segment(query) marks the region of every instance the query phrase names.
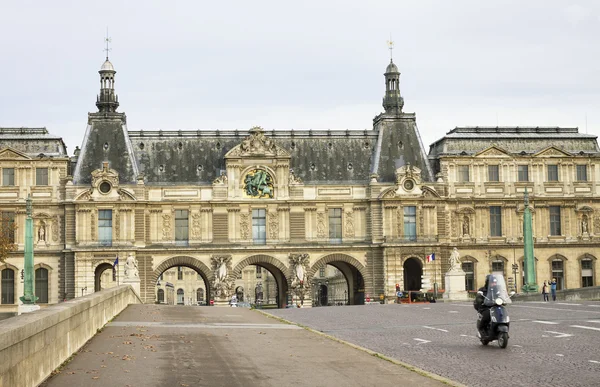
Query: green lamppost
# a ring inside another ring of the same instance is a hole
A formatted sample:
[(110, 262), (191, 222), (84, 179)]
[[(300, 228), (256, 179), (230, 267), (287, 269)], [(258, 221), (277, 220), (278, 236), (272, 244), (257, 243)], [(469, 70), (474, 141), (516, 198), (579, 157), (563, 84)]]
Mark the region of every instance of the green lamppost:
[(32, 202), (29, 194), (26, 203), (26, 211), (25, 234), (24, 257), (24, 295), (19, 299), (26, 305), (34, 305), (38, 298), (34, 294), (33, 282), (34, 278), (33, 265), (34, 260), (33, 245), (33, 230), (32, 207)]
[(524, 198), (524, 206), (525, 204), (524, 212), (523, 227), (524, 249), (524, 271), (525, 277), (522, 289), (523, 293), (538, 293), (538, 286), (536, 283), (535, 272), (535, 266), (534, 247), (532, 231), (532, 216), (529, 207), (529, 201), (527, 189), (525, 189)]

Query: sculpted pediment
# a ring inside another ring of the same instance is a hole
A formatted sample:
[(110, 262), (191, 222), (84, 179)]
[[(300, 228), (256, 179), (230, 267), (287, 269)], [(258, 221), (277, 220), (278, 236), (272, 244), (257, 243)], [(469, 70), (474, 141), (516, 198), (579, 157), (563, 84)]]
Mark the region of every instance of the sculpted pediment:
[(9, 147), (5, 147), (7, 148), (0, 149), (0, 160), (31, 160), (31, 157), (27, 156), (26, 154), (19, 151), (15, 149)]
[(546, 148), (534, 154), (534, 157), (571, 157), (572, 155), (556, 147), (552, 146), (547, 148)]
[(484, 157), (510, 157), (510, 154), (505, 150), (499, 147), (494, 145), (475, 154), (475, 157), (483, 158)]
[(264, 134), (264, 130), (260, 127), (257, 126), (250, 129), (249, 134), (243, 141), (228, 152), (225, 156), (225, 158), (250, 156), (256, 157), (257, 156), (272, 157), (276, 156), (283, 157), (290, 157), (290, 153), (283, 148), (275, 144), (275, 142)]

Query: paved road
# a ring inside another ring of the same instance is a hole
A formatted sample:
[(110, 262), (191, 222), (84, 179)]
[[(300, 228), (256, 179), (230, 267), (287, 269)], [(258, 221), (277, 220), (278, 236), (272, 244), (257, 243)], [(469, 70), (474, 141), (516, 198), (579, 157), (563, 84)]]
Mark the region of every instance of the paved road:
[(500, 349), (495, 342), (483, 347), (476, 336), (475, 321), (477, 314), (470, 303), (445, 303), (402, 305), (374, 305), (299, 309), (273, 310), (273, 314), (383, 354), (469, 386), (600, 386), (600, 302), (567, 303), (563, 302), (513, 303), (508, 308), (511, 320), (509, 346), (505, 349)]
[(287, 324), (245, 308), (142, 305), (131, 305), (81, 349), (69, 363), (43, 385), (48, 387), (107, 386), (159, 386), (163, 387), (198, 386), (265, 386), (295, 386), (385, 386), (402, 384), (427, 387), (441, 387), (443, 383), (367, 353), (293, 325)]

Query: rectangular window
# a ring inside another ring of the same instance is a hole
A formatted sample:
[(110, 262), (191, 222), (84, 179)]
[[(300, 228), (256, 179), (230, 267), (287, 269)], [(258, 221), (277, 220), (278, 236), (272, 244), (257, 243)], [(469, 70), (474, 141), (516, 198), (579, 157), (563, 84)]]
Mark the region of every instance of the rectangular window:
[(500, 181), (499, 176), (499, 166), (497, 165), (488, 165), (488, 181), (491, 182), (498, 182)]
[(490, 236), (494, 236), (497, 237), (502, 236), (502, 227), (501, 206), (490, 206)]
[(492, 262), (492, 273), (497, 273), (504, 274), (504, 261), (501, 260), (497, 260)]
[(323, 278), (324, 276), (325, 278), (325, 267), (321, 267), (319, 270), (319, 277)]
[(576, 181), (588, 181), (587, 174), (587, 165), (577, 165), (576, 167), (576, 171), (577, 175), (576, 177)]
[(458, 168), (458, 182), (470, 182), (469, 167), (468, 165), (459, 165)]
[(468, 291), (475, 291), (474, 272), (474, 266), (473, 262), (467, 261), (466, 261), (462, 263), (462, 268), (466, 275), (465, 276), (465, 289)]
[(183, 267), (179, 266), (177, 268), (177, 279), (179, 280), (183, 280)]
[(521, 182), (527, 182), (529, 181), (528, 166), (529, 165), (518, 165), (518, 181)]
[(41, 186), (47, 186), (48, 184), (48, 168), (36, 168), (36, 185)]
[(416, 206), (405, 206), (404, 209), (404, 238), (412, 241), (416, 240)]
[(548, 181), (558, 181), (558, 165), (547, 165), (547, 171)]
[(0, 230), (2, 237), (6, 239), (8, 243), (15, 243), (15, 223), (14, 225), (15, 217), (15, 212), (1, 212), (1, 216), (0, 223), (1, 230)]
[(329, 238), (331, 243), (340, 243), (342, 239), (342, 208), (333, 208), (329, 210)]
[(550, 235), (556, 236), (560, 236), (561, 234), (561, 219), (560, 206), (549, 206), (550, 224)]
[(188, 210), (175, 210), (175, 241), (177, 245), (181, 245), (186, 246), (188, 245), (189, 237), (189, 227)]
[(593, 282), (593, 268), (592, 261), (589, 259), (585, 259), (581, 261), (581, 268), (582, 274), (581, 272), (582, 280), (582, 287), (589, 287), (594, 286)]
[(563, 261), (559, 259), (552, 261), (552, 278), (556, 279), (557, 286), (557, 290), (561, 290), (564, 289), (564, 268)]
[(2, 171), (2, 185), (5, 186), (13, 186), (15, 185), (14, 180), (14, 168), (3, 168)]
[(252, 222), (253, 244), (266, 244), (266, 209), (252, 209)]
[(258, 266), (256, 266), (256, 277), (257, 279), (261, 279), (262, 277), (262, 267)]
[(98, 239), (100, 244), (104, 246), (112, 246), (112, 210), (98, 210)]

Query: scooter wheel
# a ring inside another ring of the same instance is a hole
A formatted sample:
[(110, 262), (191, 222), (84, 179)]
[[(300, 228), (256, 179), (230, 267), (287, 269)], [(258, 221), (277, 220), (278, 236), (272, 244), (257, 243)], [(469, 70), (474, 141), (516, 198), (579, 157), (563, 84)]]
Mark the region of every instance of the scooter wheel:
[(498, 337), (498, 346), (503, 349), (507, 347), (508, 343), (508, 333), (504, 332), (502, 332)]
[(489, 342), (488, 340), (483, 340), (482, 338), (481, 343), (482, 345), (487, 346)]

